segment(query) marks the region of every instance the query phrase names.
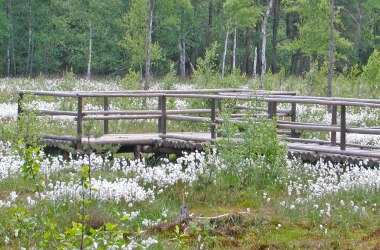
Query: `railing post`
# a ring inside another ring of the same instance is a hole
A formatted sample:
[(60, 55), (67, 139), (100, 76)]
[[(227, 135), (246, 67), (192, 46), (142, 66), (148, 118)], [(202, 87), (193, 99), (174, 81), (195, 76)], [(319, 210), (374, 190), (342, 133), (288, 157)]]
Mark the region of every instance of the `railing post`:
[[(159, 119), (158, 117), (157, 126), (157, 132), (160, 133), (162, 132), (162, 117), (160, 117)], [(162, 108), (162, 99), (160, 95), (158, 98), (158, 110), (160, 110), (161, 112)]]
[(216, 120), (216, 100), (215, 98), (211, 98), (211, 129), (210, 127), (211, 135), (211, 139), (216, 139), (216, 122), (215, 124)]
[(161, 109), (161, 118), (159, 120), (159, 133), (164, 134), (166, 134), (167, 127), (166, 124), (166, 117), (167, 113), (166, 104), (166, 97), (167, 96), (163, 95), (159, 97), (159, 105)]
[(277, 111), (277, 102), (271, 101), (269, 101), (268, 104), (268, 113), (269, 119), (273, 119), (276, 115)]
[[(105, 119), (104, 122), (104, 134), (109, 134), (109, 120)], [(108, 111), (109, 109), (109, 99), (108, 97), (104, 97), (104, 111)], [(107, 114), (104, 115), (107, 116)]]
[(22, 105), (24, 94), (24, 93), (19, 92), (18, 95), (18, 115), (19, 115), (23, 112)]
[(77, 148), (79, 149), (81, 148), (82, 140), (82, 133), (83, 109), (83, 98), (79, 96), (78, 95), (77, 106), (77, 118), (76, 116), (77, 122)]
[[(332, 114), (331, 125), (337, 125), (337, 105), (332, 105)], [(331, 133), (331, 146), (336, 146), (336, 133), (337, 132), (333, 131)]]
[[(291, 122), (296, 122), (296, 103), (294, 102), (292, 103), (291, 104)], [(297, 137), (296, 131), (295, 129), (291, 129), (291, 137)]]
[(341, 112), (340, 116), (341, 122), (340, 142), (340, 148), (341, 150), (345, 150), (346, 148), (346, 127), (347, 129), (346, 120), (346, 107), (345, 105), (341, 105)]

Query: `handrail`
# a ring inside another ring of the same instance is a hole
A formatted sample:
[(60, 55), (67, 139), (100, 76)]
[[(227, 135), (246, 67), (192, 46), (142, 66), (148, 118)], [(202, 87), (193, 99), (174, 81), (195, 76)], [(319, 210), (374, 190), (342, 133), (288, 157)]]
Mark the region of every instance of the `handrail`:
[[(330, 98), (326, 97), (295, 96), (294, 92), (269, 91), (261, 90), (255, 91), (244, 89), (201, 89), (199, 90), (169, 90), (143, 91), (139, 90), (118, 92), (114, 91), (109, 92), (93, 91), (88, 92), (82, 91), (73, 92), (67, 91), (53, 92), (55, 91), (40, 91), (18, 90), (19, 100), (18, 113), (22, 113), (22, 107), (21, 102), (23, 101), (25, 94), (68, 98), (75, 98), (77, 101), (77, 111), (47, 110), (39, 110), (39, 115), (64, 116), (69, 116), (76, 117), (77, 129), (76, 141), (80, 147), (82, 136), (82, 122), (89, 120), (101, 120), (104, 124), (104, 134), (109, 134), (109, 120), (118, 120), (157, 119), (157, 126), (158, 132), (164, 139), (167, 132), (167, 120), (198, 122), (209, 123), (210, 129), (211, 141), (215, 140), (217, 136), (216, 131), (216, 124), (223, 123), (223, 119), (216, 115), (220, 113), (222, 106), (220, 101), (224, 100), (251, 101), (256, 99), (267, 104), (267, 108), (260, 108), (254, 109), (236, 104), (237, 110), (252, 110), (266, 113), (267, 117), (271, 118), (287, 116), (292, 118), (287, 121), (278, 121), (277, 128), (282, 129), (290, 130), (290, 138), (296, 138), (298, 130), (321, 131), (329, 132), (331, 135), (330, 145), (340, 147), (340, 151), (344, 151), (346, 147), (353, 145), (346, 142), (346, 137), (347, 133), (354, 133), (376, 135), (380, 135), (380, 128), (362, 128), (348, 127), (346, 119), (346, 107), (361, 107), (380, 108), (380, 100), (346, 98), (334, 97)], [(302, 123), (296, 122), (296, 106), (300, 104), (306, 104), (325, 105), (331, 109), (331, 124)], [(158, 102), (158, 109), (142, 110), (110, 110), (110, 104), (111, 98), (157, 98)], [(182, 109), (177, 110), (167, 109), (167, 102), (168, 98), (186, 99), (191, 98), (206, 99), (210, 101), (211, 105), (210, 109)], [(84, 110), (83, 104), (85, 98), (103, 98), (103, 110), (95, 111)], [(278, 109), (278, 103), (286, 103), (291, 104), (291, 109)], [(50, 136), (48, 135), (44, 138), (65, 138), (65, 136)], [(336, 136), (336, 132), (340, 132), (340, 142), (337, 143)], [(200, 117), (192, 115), (206, 114), (208, 115)], [(338, 109), (339, 108), (340, 121), (338, 125)], [(242, 115), (240, 113), (233, 116), (238, 118)]]

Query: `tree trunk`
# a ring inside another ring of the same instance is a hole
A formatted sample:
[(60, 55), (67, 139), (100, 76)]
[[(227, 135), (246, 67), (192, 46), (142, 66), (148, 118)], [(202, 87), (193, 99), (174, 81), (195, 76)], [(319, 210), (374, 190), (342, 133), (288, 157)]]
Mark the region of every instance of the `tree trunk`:
[(29, 18), (28, 37), (28, 47), (27, 66), (26, 73), (29, 77), (30, 76), (32, 75), (32, 71), (33, 65), (32, 66), (33, 58), (33, 28), (32, 21), (33, 23), (33, 18), (32, 13), (33, 15), (32, 8), (32, 0), (28, 0), (29, 14)]
[(196, 67), (196, 62), (198, 51), (198, 41), (196, 33), (197, 28), (196, 25), (197, 24), (196, 22), (198, 19), (198, 0), (194, 0), (193, 6), (194, 10), (193, 16), (192, 27), (192, 44), (190, 54), (190, 65), (194, 65), (190, 68)]
[(180, 7), (180, 16), (179, 35), (179, 44), (180, 62), (180, 76), (183, 80), (186, 76), (186, 47), (184, 34), (183, 29), (184, 15), (184, 11), (183, 7)]
[(87, 79), (90, 80), (91, 80), (91, 73), (92, 57), (92, 48), (93, 36), (92, 31), (93, 33), (92, 23), (90, 19), (89, 22), (89, 44), (88, 57), (87, 74)]
[(234, 34), (234, 38), (233, 42), (234, 40), (233, 47), (233, 52), (232, 67), (232, 71), (235, 72), (236, 68), (236, 57), (237, 41), (237, 30), (235, 27)]
[(246, 32), (245, 49), (243, 63), (241, 68), (241, 72), (246, 72), (247, 75), (248, 73), (249, 61), (249, 57), (251, 44), (250, 33), (251, 35), (252, 29), (247, 27)]
[(314, 57), (310, 56), (310, 60), (309, 73), (309, 84), (307, 92), (307, 96), (310, 96), (311, 94), (313, 82), (313, 58)]
[(212, 41), (212, 31), (211, 33), (213, 18), (213, 0), (209, 0), (208, 13), (208, 18), (206, 32), (206, 40), (205, 38), (206, 43), (206, 47), (209, 47), (211, 45)]
[(227, 29), (226, 33), (224, 45), (224, 50), (222, 62), (222, 71), (221, 76), (222, 80), (224, 78), (225, 70), (225, 65), (227, 52), (228, 44), (229, 31)]
[(331, 0), (330, 21), (330, 32), (329, 51), (329, 56), (328, 73), (327, 92), (327, 97), (331, 97), (332, 95), (332, 79), (333, 75), (334, 55), (335, 46), (334, 37), (334, 23), (335, 9), (334, 0)]
[(253, 77), (255, 81), (257, 78), (257, 58), (258, 60), (257, 53), (257, 47), (256, 45), (254, 51), (254, 55), (253, 70)]
[(8, 35), (9, 33), (7, 44), (7, 48), (6, 55), (7, 53), (6, 60), (6, 65), (7, 77), (10, 77), (11, 73), (11, 56), (12, 38), (13, 34), (12, 21), (12, 11), (11, 13), (12, 5), (12, 0), (10, 0), (8, 1), (7, 10), (7, 17), (10, 23), (9, 27), (8, 28)]
[(271, 66), (271, 69), (273, 73), (278, 73), (279, 71), (277, 64), (276, 58), (277, 40), (277, 36), (279, 23), (280, 17), (280, 8), (281, 0), (274, 0), (274, 10), (273, 27), (272, 46)]
[(146, 31), (146, 62), (145, 75), (144, 90), (148, 90), (150, 84), (151, 78), (151, 44), (152, 34), (153, 18), (154, 4), (154, 0), (149, 0), (147, 16), (147, 21), (148, 23)]
[(267, 25), (269, 16), (273, 3), (274, 0), (270, 0), (266, 13), (263, 20), (262, 27), (262, 65), (260, 81), (260, 89), (263, 89), (264, 87), (265, 76), (266, 70), (266, 43), (267, 29)]
[(186, 55), (185, 40), (183, 36), (182, 31), (180, 31), (179, 45), (180, 55), (180, 75), (183, 80), (186, 76), (186, 69), (185, 65), (186, 61)]

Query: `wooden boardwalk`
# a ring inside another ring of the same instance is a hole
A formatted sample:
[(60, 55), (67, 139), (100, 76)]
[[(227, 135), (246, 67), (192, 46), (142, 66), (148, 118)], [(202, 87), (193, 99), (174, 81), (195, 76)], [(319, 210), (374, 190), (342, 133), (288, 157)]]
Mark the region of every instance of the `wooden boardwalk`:
[[(67, 98), (76, 101), (76, 110), (39, 110), (39, 115), (56, 116), (69, 116), (76, 119), (76, 135), (56, 135), (46, 134), (42, 142), (49, 147), (58, 148), (64, 145), (79, 148), (87, 144), (96, 145), (118, 145), (121, 152), (134, 152), (137, 158), (142, 153), (175, 153), (179, 154), (183, 151), (203, 150), (205, 144), (218, 140), (217, 126), (225, 121), (221, 115), (224, 107), (222, 102), (229, 99), (235, 105), (231, 119), (240, 121), (248, 109), (255, 116), (265, 116), (271, 119), (276, 119), (279, 133), (284, 135), (290, 153), (307, 161), (314, 162), (322, 157), (338, 163), (357, 163), (363, 159), (368, 166), (378, 166), (380, 159), (380, 147), (348, 143), (345, 136), (349, 133), (380, 135), (379, 126), (370, 128), (350, 127), (346, 120), (346, 107), (364, 107), (376, 109), (380, 108), (380, 100), (376, 100), (295, 96), (295, 93), (288, 92), (255, 91), (234, 89), (209, 90), (169, 91), (140, 91), (112, 92), (67, 92), (19, 91), (19, 113), (23, 112), (20, 104), (25, 101), (25, 95), (32, 95), (34, 99), (39, 96), (53, 98)], [(303, 123), (297, 121), (296, 106), (309, 104), (329, 107), (331, 111), (331, 124)], [(141, 134), (121, 134), (110, 130), (109, 122), (113, 121), (130, 120), (145, 120), (157, 120), (157, 131)], [(145, 110), (110, 110), (110, 103), (112, 98), (149, 98), (157, 100), (157, 109)], [(173, 110), (167, 109), (169, 99), (196, 99), (208, 100), (210, 108), (196, 109), (183, 109)], [(168, 124), (179, 121), (209, 124), (209, 132), (168, 132)], [(92, 120), (102, 121), (103, 125), (103, 135), (95, 138), (86, 138), (83, 134), (83, 123)], [(304, 138), (299, 138), (299, 131), (317, 131), (330, 134), (330, 140), (319, 140)], [(102, 100), (104, 109), (96, 111), (84, 109), (84, 101), (90, 101), (95, 99)], [(279, 104), (288, 104), (289, 109), (279, 108)], [(257, 106), (253, 108), (248, 105), (254, 101)]]

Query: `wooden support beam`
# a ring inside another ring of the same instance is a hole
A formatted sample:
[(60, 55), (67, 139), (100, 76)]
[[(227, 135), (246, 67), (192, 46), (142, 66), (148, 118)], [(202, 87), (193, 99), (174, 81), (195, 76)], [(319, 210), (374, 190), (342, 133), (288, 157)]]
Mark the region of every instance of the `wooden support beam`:
[[(297, 105), (296, 103), (292, 103), (291, 106), (291, 122), (296, 122), (296, 105)], [(291, 137), (295, 137), (293, 138), (297, 137), (297, 134), (295, 129), (291, 129)]]
[[(333, 126), (337, 125), (337, 107), (336, 105), (332, 105), (331, 116), (332, 114), (331, 125)], [(336, 145), (336, 133), (335, 131), (331, 131), (331, 145), (334, 146)]]
[(211, 136), (212, 139), (216, 139), (216, 99), (212, 98), (211, 98), (211, 124), (210, 128)]
[(76, 119), (77, 125), (77, 149), (80, 149), (82, 145), (82, 131), (83, 113), (83, 98), (78, 96), (77, 101), (77, 115)]
[(166, 96), (162, 95), (161, 97), (160, 95), (161, 103), (161, 129), (160, 133), (162, 134), (166, 134), (167, 130), (167, 109)]
[[(109, 121), (110, 120), (104, 119), (103, 123), (104, 133), (105, 134), (109, 134)], [(104, 110), (106, 113), (109, 109), (109, 99), (108, 97), (104, 97)], [(107, 114), (104, 115), (107, 116)]]
[(341, 105), (340, 116), (341, 116), (341, 120), (340, 139), (340, 148), (341, 150), (345, 150), (346, 148), (346, 130), (347, 126), (346, 123), (346, 107), (345, 105)]

